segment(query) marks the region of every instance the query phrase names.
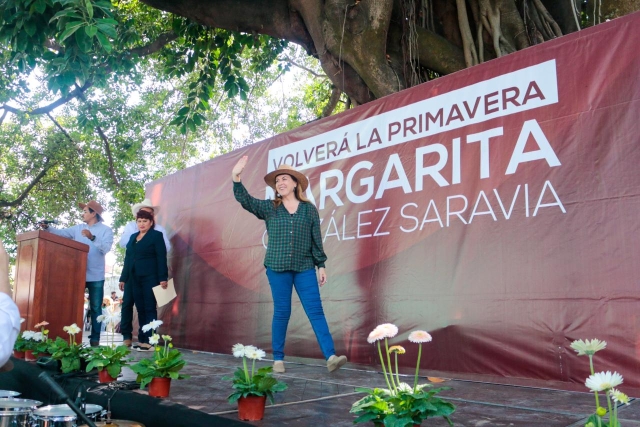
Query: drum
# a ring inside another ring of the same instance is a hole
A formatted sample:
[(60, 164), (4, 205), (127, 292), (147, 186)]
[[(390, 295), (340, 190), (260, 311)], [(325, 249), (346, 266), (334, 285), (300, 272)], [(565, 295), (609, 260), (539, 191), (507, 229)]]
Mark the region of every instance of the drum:
[(10, 398), (15, 397), (20, 395), (20, 393), (15, 391), (4, 390), (0, 390), (0, 398)]
[[(111, 421), (110, 419), (110, 424), (107, 424), (107, 421), (96, 422), (95, 425), (97, 426), (120, 427), (145, 427), (144, 425), (138, 422), (132, 421), (122, 420), (118, 420), (112, 419)], [(88, 425), (84, 424), (79, 427), (88, 427), (86, 426)]]
[(27, 399), (5, 398), (0, 398), (0, 427), (29, 427), (30, 413), (43, 403), (42, 402)]
[[(65, 404), (59, 405), (50, 405), (34, 410), (31, 415), (32, 422), (31, 427), (76, 427), (77, 416), (69, 406)], [(86, 407), (85, 413), (88, 418), (93, 421), (97, 421), (102, 411), (102, 406), (91, 404), (87, 404)]]

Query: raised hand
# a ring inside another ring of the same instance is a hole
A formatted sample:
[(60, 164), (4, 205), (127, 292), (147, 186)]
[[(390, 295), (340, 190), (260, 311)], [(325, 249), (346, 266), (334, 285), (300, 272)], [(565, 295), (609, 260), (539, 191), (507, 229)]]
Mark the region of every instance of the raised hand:
[(240, 159), (233, 168), (232, 171), (232, 179), (236, 182), (240, 182), (240, 176), (244, 169), (246, 165), (248, 160), (248, 156), (242, 156)]

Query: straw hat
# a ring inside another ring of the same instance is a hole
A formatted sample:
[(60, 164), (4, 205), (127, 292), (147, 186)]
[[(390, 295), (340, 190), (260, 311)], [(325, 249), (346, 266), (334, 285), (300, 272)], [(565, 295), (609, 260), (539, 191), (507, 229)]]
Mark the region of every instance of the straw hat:
[(94, 200), (92, 200), (86, 203), (80, 203), (78, 204), (81, 209), (83, 209), (87, 207), (91, 209), (99, 215), (103, 215), (102, 214), (104, 210), (103, 207)]
[(153, 215), (157, 215), (159, 210), (159, 206), (154, 206), (149, 198), (145, 198), (142, 202), (132, 205), (132, 212), (134, 217), (135, 217), (140, 209), (145, 207), (153, 209)]
[(273, 188), (277, 192), (275, 184), (277, 176), (285, 174), (289, 175), (295, 178), (300, 186), (303, 192), (307, 189), (308, 185), (308, 180), (305, 175), (300, 172), (296, 171), (292, 166), (285, 164), (281, 164), (277, 169), (265, 175), (264, 180), (266, 184)]

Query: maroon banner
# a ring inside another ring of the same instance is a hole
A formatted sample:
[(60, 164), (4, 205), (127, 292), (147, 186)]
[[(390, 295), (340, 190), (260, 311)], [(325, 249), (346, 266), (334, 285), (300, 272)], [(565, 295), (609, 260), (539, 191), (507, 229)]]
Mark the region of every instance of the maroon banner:
[[(640, 221), (638, 123), (640, 116), (640, 60), (635, 41), (640, 40), (640, 14), (636, 13), (436, 80), (219, 157), (149, 184), (146, 194), (163, 208), (158, 221), (169, 230), (172, 242), (171, 267), (179, 296), (163, 317), (178, 346), (228, 354), (233, 343), (253, 344), (270, 351), (272, 301), (263, 263), (267, 238), (263, 223), (242, 209), (232, 194), (231, 168), (243, 154), (250, 158), (242, 179), (251, 194), (262, 199), (271, 196), (262, 177), (282, 163), (292, 164), (310, 178), (308, 196), (319, 209), (327, 262), (328, 282), (321, 290), (325, 311), (339, 353), (346, 353), (351, 361), (376, 364), (377, 354), (365, 338), (377, 324), (391, 322), (402, 331), (395, 340), (409, 350), (400, 362), (411, 367), (418, 349), (405, 340), (410, 331), (423, 328), (435, 337), (423, 351), (422, 368), (458, 374), (537, 379), (579, 385), (589, 376), (588, 360), (569, 348), (573, 339), (606, 339), (608, 348), (595, 356), (596, 370), (616, 370), (624, 376), (624, 392), (640, 388)], [(291, 356), (322, 357), (299, 301), (295, 299), (285, 350)]]

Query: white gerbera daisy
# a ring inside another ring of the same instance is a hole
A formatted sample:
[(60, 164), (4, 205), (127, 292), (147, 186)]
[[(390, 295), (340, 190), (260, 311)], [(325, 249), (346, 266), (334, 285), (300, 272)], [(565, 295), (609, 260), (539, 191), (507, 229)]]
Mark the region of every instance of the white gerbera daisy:
[(232, 348), (232, 352), (234, 357), (240, 358), (245, 356), (245, 347), (243, 344), (237, 343)]
[(160, 336), (157, 334), (153, 334), (149, 339), (149, 344), (156, 346), (159, 342)]
[(74, 324), (67, 326), (63, 327), (63, 331), (68, 333), (70, 335), (75, 335), (81, 331), (79, 327), (74, 323)]
[(572, 342), (570, 347), (576, 351), (579, 356), (584, 355), (593, 355), (597, 352), (606, 348), (607, 342), (596, 339), (591, 340), (577, 340)]
[(252, 346), (251, 345), (249, 351), (245, 351), (245, 354), (247, 358), (255, 360), (262, 360), (266, 355), (266, 353), (262, 350)]
[(163, 321), (159, 320), (154, 320), (148, 324), (143, 326), (142, 328), (143, 332), (147, 332), (150, 330), (154, 330), (154, 331), (163, 324)]
[(623, 403), (627, 405), (629, 405), (629, 397), (624, 393), (614, 388), (609, 391), (610, 397), (617, 403)]
[(614, 388), (623, 383), (623, 377), (619, 373), (607, 371), (608, 372), (602, 372), (596, 373), (588, 377), (585, 383), (586, 387), (595, 392), (598, 392)]

